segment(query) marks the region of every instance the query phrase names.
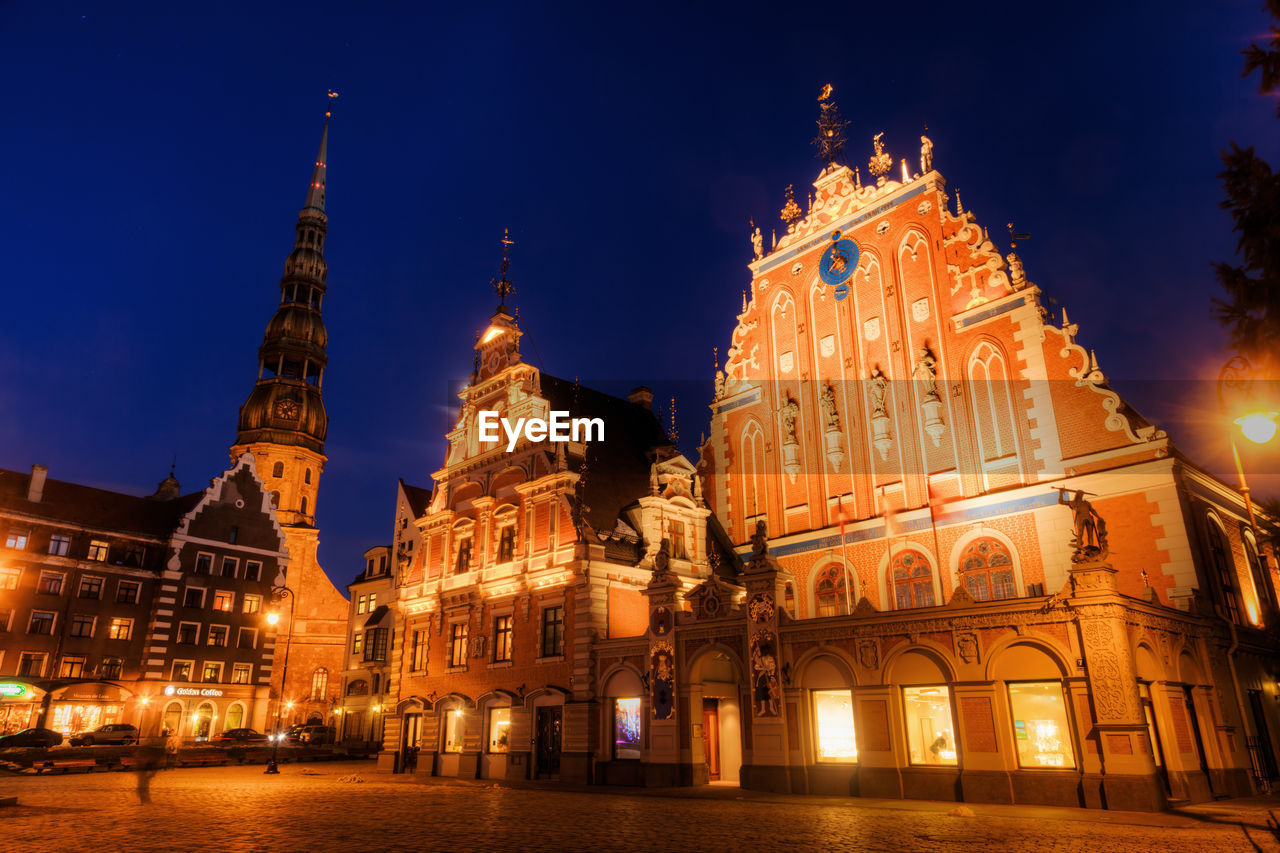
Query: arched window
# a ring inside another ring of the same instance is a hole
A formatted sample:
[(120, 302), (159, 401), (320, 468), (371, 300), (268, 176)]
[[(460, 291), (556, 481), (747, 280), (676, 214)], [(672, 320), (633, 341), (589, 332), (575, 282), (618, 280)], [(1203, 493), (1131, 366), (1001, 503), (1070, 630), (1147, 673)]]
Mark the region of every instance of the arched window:
[(317, 701), (323, 700), (327, 691), (328, 673), (327, 668), (321, 667), (314, 671), (311, 692), (311, 699)]
[(756, 421), (752, 421), (744, 428), (741, 439), (742, 514), (746, 519), (746, 534), (750, 535), (756, 517), (765, 515), (767, 507), (767, 494), (765, 488), (765, 473), (764, 436)]
[(306, 515), (308, 510), (308, 499), (305, 495), (301, 499), (301, 514)]
[(849, 612), (851, 590), (848, 574), (842, 565), (832, 564), (822, 570), (815, 583), (816, 612), (819, 617), (827, 616), (844, 615)]
[(1225, 533), (1215, 518), (1208, 518), (1206, 524), (1211, 570), (1219, 587), (1220, 597), (1229, 618), (1233, 623), (1240, 623), (1239, 605), (1233, 559), (1227, 543)]
[(1273, 589), (1269, 581), (1269, 575), (1266, 564), (1260, 556), (1256, 546), (1250, 535), (1243, 536), (1247, 562), (1248, 561), (1256, 592), (1260, 604), (1265, 603), (1274, 608), (1276, 603)]
[(960, 571), (966, 589), (975, 600), (981, 601), (1013, 598), (1017, 596), (1011, 556), (1006, 546), (994, 537), (981, 537), (970, 543), (963, 552), (960, 559)]
[(367, 680), (361, 679), (357, 679), (348, 684), (346, 692), (346, 696), (357, 696), (368, 695), (369, 691), (369, 684)]
[(238, 703), (234, 703), (228, 710), (225, 719), (223, 729), (226, 730), (237, 729), (242, 727), (244, 716), (244, 706)]
[(274, 477), (279, 478), (284, 476), (284, 466), (282, 461), (278, 461), (273, 464), (272, 475)]
[(934, 606), (935, 602), (931, 566), (927, 557), (919, 551), (912, 549), (905, 549), (894, 554), (890, 567), (890, 575), (895, 609), (907, 609)]
[(309, 484), (312, 482), (312, 472), (310, 468), (306, 468), (304, 472), (304, 483)]

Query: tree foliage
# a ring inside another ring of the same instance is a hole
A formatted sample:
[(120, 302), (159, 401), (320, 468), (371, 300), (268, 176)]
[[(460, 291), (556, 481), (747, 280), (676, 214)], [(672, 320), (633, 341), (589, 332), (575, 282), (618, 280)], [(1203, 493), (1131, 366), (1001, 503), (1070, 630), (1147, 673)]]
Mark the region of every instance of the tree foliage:
[[(1215, 274), (1228, 298), (1214, 300), (1215, 314), (1228, 331), (1233, 346), (1273, 376), (1280, 365), (1280, 176), (1250, 148), (1242, 149), (1232, 141), (1230, 149), (1220, 154), (1224, 169), (1219, 174), (1227, 197), (1220, 204), (1232, 215), (1234, 233), (1238, 234), (1236, 264), (1222, 262), (1215, 264)], [(1272, 15), (1271, 37), (1265, 47), (1253, 43), (1244, 52), (1244, 77), (1260, 71), (1260, 92), (1265, 95), (1280, 92), (1280, 0), (1268, 0), (1266, 7)]]

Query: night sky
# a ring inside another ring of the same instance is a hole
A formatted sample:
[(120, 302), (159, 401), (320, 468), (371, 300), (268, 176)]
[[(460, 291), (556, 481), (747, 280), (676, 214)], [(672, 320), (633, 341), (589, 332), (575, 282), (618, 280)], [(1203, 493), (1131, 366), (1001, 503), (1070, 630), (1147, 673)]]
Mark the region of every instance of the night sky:
[[(390, 539), (396, 477), (421, 486), (442, 462), (451, 386), (470, 372), (474, 337), (492, 313), (501, 229), (512, 228), (512, 271), (528, 359), (552, 374), (614, 389), (645, 382), (665, 401), (675, 392), (682, 446), (690, 453), (707, 424), (713, 345), (724, 354), (749, 276), (748, 217), (774, 228), (788, 183), (802, 200), (821, 167), (811, 148), (818, 90), (829, 81), (849, 125), (848, 161), (864, 166), (878, 131), (890, 153), (916, 161), (923, 124), (935, 143), (935, 164), (1005, 252), (1009, 220), (1033, 237), (1019, 246), (1029, 277), (1065, 307), (1116, 388), (1217, 474), (1231, 471), (1210, 382), (1225, 358), (1225, 336), (1209, 315), (1213, 261), (1232, 258), (1235, 243), (1216, 179), (1218, 151), (1234, 138), (1280, 166), (1275, 105), (1240, 75), (1240, 50), (1266, 32), (1259, 0), (1249, 2), (1113, 4), (642, 4), (617, 12), (611, 4), (545, 5), (286, 3), (241, 4), (0, 2), (0, 283), (0, 467), (22, 471), (44, 462), (53, 477), (136, 494), (150, 494), (175, 455), (184, 492), (224, 470), (238, 412), (256, 377), (256, 350), (279, 299), (278, 283), (319, 140), (328, 87), (338, 90), (330, 138), (326, 404), (331, 418), (318, 506), (321, 562), (340, 587), (360, 570), (362, 550)], [(1256, 470), (1280, 471), (1275, 451), (1245, 457)]]

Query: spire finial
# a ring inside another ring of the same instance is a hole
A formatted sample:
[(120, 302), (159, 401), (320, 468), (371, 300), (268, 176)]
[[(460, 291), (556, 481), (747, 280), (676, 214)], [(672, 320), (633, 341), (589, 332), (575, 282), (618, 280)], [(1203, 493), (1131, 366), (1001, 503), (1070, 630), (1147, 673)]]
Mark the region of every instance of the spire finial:
[(507, 297), (514, 293), (514, 285), (507, 277), (510, 264), (509, 257), (509, 249), (514, 243), (509, 236), (509, 229), (504, 227), (504, 234), (501, 240), (502, 250), (502, 260), (500, 268), (500, 278), (493, 282), (494, 291), (500, 297), (499, 311), (505, 313)]
[(324, 128), (304, 208), (314, 210), (323, 214), (325, 210), (325, 196), (327, 161), (327, 141), (332, 101), (338, 97), (337, 93), (332, 90), (328, 90)]
[(833, 88), (830, 84), (825, 84), (818, 98), (820, 113), (817, 123), (819, 130), (818, 136), (812, 141), (818, 150), (817, 156), (829, 166), (835, 166), (842, 156), (845, 143), (844, 128), (850, 123), (843, 119), (836, 104), (830, 99)]

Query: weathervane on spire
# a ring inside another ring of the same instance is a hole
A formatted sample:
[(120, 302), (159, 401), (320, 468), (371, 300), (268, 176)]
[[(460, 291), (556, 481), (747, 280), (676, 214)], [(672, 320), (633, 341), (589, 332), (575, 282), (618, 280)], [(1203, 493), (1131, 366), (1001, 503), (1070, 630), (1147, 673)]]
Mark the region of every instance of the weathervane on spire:
[(817, 100), (820, 107), (820, 113), (817, 123), (820, 134), (812, 141), (818, 150), (817, 156), (831, 166), (835, 166), (842, 156), (845, 143), (844, 128), (850, 123), (843, 119), (836, 104), (830, 100), (833, 89), (831, 84), (825, 84)]
[(514, 285), (507, 277), (510, 264), (508, 253), (509, 247), (515, 244), (509, 237), (509, 229), (504, 228), (504, 235), (501, 241), (502, 249), (502, 260), (500, 268), (501, 277), (493, 282), (494, 291), (500, 297), (499, 311), (506, 312), (506, 300), (508, 296), (514, 293)]

